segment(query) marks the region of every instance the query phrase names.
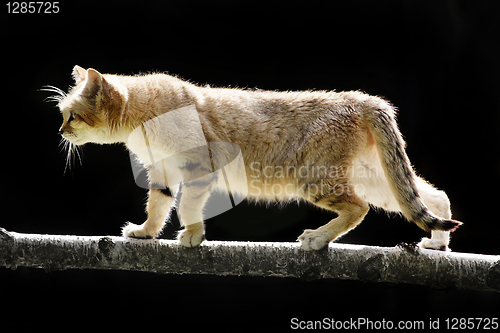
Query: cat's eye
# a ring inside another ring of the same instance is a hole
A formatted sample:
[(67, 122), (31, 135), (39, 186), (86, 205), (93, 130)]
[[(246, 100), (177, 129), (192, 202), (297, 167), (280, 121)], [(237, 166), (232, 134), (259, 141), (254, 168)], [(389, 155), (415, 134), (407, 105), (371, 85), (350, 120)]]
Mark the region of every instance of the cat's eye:
[(75, 113), (71, 112), (70, 115), (70, 117), (68, 119), (68, 123), (74, 120), (75, 118)]

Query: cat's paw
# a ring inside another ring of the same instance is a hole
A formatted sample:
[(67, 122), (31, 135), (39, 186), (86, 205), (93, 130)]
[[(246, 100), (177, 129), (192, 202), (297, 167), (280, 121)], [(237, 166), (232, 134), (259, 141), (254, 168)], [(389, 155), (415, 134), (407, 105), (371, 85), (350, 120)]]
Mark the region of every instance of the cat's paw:
[(425, 237), (417, 244), (420, 248), (425, 249), (430, 249), (444, 251), (451, 251), (448, 247), (447, 243), (441, 239), (435, 239), (435, 240)]
[(134, 223), (127, 222), (122, 229), (122, 235), (123, 237), (136, 238), (151, 239), (157, 236), (155, 235), (157, 234), (153, 234), (144, 227), (144, 224), (140, 225), (132, 224)]
[(197, 223), (189, 225), (183, 230), (178, 234), (178, 239), (183, 247), (194, 247), (200, 245), (203, 240), (205, 239), (204, 234), (204, 229), (203, 222), (199, 222), (201, 223)]
[(297, 240), (301, 242), (302, 249), (307, 251), (314, 250), (319, 250), (323, 248), (328, 245), (331, 240), (329, 236), (322, 231), (306, 229), (303, 234), (299, 236)]

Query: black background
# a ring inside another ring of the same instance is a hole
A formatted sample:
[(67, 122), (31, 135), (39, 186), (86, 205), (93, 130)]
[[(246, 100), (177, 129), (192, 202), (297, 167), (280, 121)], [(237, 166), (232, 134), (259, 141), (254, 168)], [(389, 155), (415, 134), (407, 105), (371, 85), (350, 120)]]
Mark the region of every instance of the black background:
[[(70, 4), (63, 1), (58, 14), (8, 14), (6, 5), (1, 10), (2, 76), (3, 86), (2, 107), (3, 217), (0, 227), (16, 232), (89, 235), (118, 235), (124, 222), (143, 223), (146, 192), (134, 184), (128, 153), (123, 145), (85, 145), (82, 158), (65, 175), (66, 156), (57, 133), (62, 119), (54, 103), (43, 102), (51, 94), (38, 90), (50, 84), (66, 90), (72, 83), (72, 66), (92, 67), (103, 73), (134, 74), (164, 71), (199, 84), (275, 90), (360, 90), (387, 98), (399, 108), (399, 124), (408, 144), (407, 153), (419, 174), (449, 194), (454, 218), (465, 223), (452, 237), (451, 248), (459, 252), (500, 254), (498, 217), (496, 213), (500, 174), (499, 141), (500, 119), (499, 85), (500, 27), (500, 2), (492, 1), (359, 1), (301, 2), (167, 1), (161, 2), (85, 1)], [(144, 273), (77, 271), (49, 273), (33, 269), (1, 270), (0, 282), (30, 315), (44, 317), (46, 310), (64, 313), (73, 322), (86, 321), (86, 316), (97, 316), (124, 323), (182, 322), (192, 328), (205, 322), (214, 327), (273, 327), (284, 330), (290, 327), (290, 319), (352, 318), (421, 319), (450, 316), (498, 316), (499, 297), (493, 293), (440, 291), (422, 287), (337, 281), (306, 282), (290, 279), (187, 276), (160, 276)], [(280, 207), (244, 203), (206, 222), (208, 240), (294, 241), (304, 228), (316, 228), (334, 217), (307, 204)], [(341, 239), (345, 243), (385, 246), (417, 241), (426, 234), (401, 218), (372, 210), (358, 228)], [(96, 301), (92, 315), (59, 304), (74, 304), (74, 299)], [(162, 237), (171, 239), (180, 227), (175, 215)], [(115, 307), (126, 318), (112, 318), (108, 308)], [(58, 299), (50, 310), (43, 306), (46, 297)]]

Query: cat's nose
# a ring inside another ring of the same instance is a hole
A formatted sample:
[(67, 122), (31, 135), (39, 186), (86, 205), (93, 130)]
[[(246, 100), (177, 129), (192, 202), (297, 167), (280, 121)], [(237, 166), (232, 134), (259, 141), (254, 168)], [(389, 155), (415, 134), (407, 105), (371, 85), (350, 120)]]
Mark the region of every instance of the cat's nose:
[(59, 129), (58, 133), (59, 135), (63, 135), (64, 133), (65, 132), (61, 129)]

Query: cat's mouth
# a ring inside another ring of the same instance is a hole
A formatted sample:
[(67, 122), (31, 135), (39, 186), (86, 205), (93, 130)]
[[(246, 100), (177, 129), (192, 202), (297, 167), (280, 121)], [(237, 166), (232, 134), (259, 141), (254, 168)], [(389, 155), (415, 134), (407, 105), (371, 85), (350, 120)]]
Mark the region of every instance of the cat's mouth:
[(69, 141), (71, 144), (76, 145), (80, 145), (85, 143), (83, 139), (82, 141), (82, 138), (80, 138), (73, 133), (63, 133), (62, 136), (65, 140)]

